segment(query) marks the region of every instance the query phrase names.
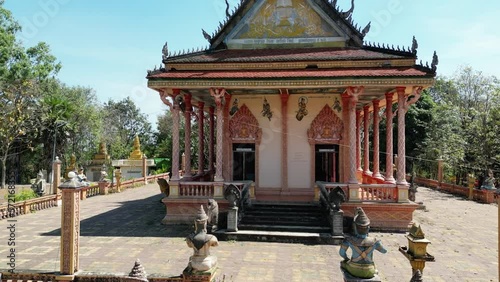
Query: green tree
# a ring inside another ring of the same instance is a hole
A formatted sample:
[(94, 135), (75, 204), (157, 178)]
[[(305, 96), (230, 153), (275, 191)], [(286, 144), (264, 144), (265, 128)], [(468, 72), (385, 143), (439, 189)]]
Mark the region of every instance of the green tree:
[(32, 134), (37, 134), (38, 126), (38, 120), (34, 114), (39, 107), (38, 100), (40, 95), (39, 84), (50, 76), (56, 74), (60, 68), (60, 64), (56, 63), (56, 58), (50, 54), (49, 45), (40, 42), (36, 46), (25, 49), (16, 39), (16, 35), (21, 29), (20, 25), (15, 21), (10, 12), (3, 7), (4, 1), (0, 0), (0, 102), (1, 106), (0, 111), (0, 163), (2, 168), (1, 173), (1, 187), (5, 187), (7, 160), (11, 151), (11, 146), (16, 143), (29, 143), (33, 138), (25, 138)]
[(129, 97), (117, 102), (110, 100), (103, 105), (103, 122), (101, 135), (103, 140), (108, 144), (110, 148), (109, 152), (113, 159), (127, 158), (131, 152), (135, 136), (138, 135), (140, 139), (142, 151), (149, 157), (154, 150), (155, 141), (152, 127), (147, 118), (139, 109), (131, 99)]

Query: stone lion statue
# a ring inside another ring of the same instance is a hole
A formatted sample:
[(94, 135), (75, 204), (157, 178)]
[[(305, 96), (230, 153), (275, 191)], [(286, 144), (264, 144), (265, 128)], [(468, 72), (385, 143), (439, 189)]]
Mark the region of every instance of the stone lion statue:
[(208, 202), (208, 219), (209, 231), (213, 232), (217, 230), (218, 226), (219, 209), (217, 201), (216, 201), (213, 199), (209, 199)]

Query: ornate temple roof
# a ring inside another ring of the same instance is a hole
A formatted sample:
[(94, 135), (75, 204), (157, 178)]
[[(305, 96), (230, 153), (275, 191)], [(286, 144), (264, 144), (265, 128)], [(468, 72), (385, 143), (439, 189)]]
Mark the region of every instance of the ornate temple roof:
[(427, 82), (404, 80), (409, 83), (417, 82), (427, 84), (436, 74), (438, 59), (435, 53), (430, 65), (417, 62), (418, 44), (414, 36), (410, 47), (402, 47), (391, 45), (371, 43), (363, 43), (364, 36), (369, 32), (370, 24), (362, 29), (353, 22), (354, 0), (351, 1), (351, 8), (347, 11), (341, 11), (336, 5), (338, 1), (320, 0), (242, 0), (232, 13), (226, 10), (226, 19), (211, 36), (203, 30), (203, 34), (210, 44), (205, 50), (196, 49), (171, 53), (165, 43), (162, 52), (162, 67), (147, 72), (151, 87), (181, 85), (169, 83), (157, 84), (161, 81), (169, 81), (190, 80), (186, 85), (192, 87), (199, 81), (205, 81), (199, 85), (205, 87), (208, 80), (242, 80), (257, 79), (261, 80), (288, 79), (331, 79), (335, 80), (356, 78), (385, 79), (387, 83), (391, 84), (390, 78), (425, 78)]
[(391, 52), (376, 51), (365, 48), (313, 48), (281, 49), (260, 49), (250, 50), (246, 49), (240, 50), (231, 49), (195, 52), (190, 54), (182, 55), (168, 58), (165, 62), (168, 64), (183, 63), (223, 63), (246, 62), (263, 62), (320, 61), (343, 60), (385, 59), (411, 59), (415, 60), (415, 56), (411, 52), (395, 50)]
[(232, 70), (222, 71), (218, 70), (208, 71), (184, 71), (162, 72), (149, 76), (150, 79), (160, 78), (181, 79), (242, 79), (246, 78), (251, 79), (271, 79), (276, 78), (280, 79), (287, 78), (328, 78), (351, 77), (428, 77), (429, 73), (410, 67), (402, 67), (398, 68), (349, 68), (327, 69), (293, 70), (242, 70), (238, 71)]

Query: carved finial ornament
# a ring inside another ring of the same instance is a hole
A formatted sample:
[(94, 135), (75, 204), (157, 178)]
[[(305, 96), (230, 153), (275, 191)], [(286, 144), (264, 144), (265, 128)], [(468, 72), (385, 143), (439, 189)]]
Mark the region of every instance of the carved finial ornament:
[(362, 31), (362, 33), (361, 31), (363, 37), (367, 35), (370, 30), (371, 26), (371, 20), (367, 25)]
[(413, 36), (412, 46), (411, 50), (412, 54), (417, 55), (418, 43), (415, 36)]
[(230, 4), (229, 6), (228, 0), (225, 0), (226, 6), (226, 17), (229, 18), (231, 16), (229, 12), (230, 8)]
[(205, 39), (210, 42), (212, 39), (211, 35), (207, 33), (203, 28), (202, 31), (202, 32)]
[(435, 71), (437, 70), (437, 65), (439, 64), (439, 60), (437, 54), (436, 50), (435, 52), (434, 50), (433, 59), (431, 65), (432, 70)]
[(162, 49), (162, 56), (163, 60), (166, 60), (169, 56), (168, 46), (168, 42), (165, 42), (165, 43)]
[(354, 2), (354, 0), (351, 0), (351, 8), (347, 11), (345, 12), (341, 12), (342, 17), (343, 17), (348, 20), (350, 20), (355, 7)]

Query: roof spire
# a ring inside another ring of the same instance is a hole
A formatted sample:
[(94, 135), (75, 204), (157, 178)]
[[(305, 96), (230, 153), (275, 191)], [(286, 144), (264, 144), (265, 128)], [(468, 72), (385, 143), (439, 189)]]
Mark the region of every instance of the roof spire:
[(415, 36), (413, 36), (413, 39), (411, 52), (415, 55), (417, 55), (418, 43)]
[(351, 17), (355, 7), (354, 2), (354, 0), (351, 0), (351, 7), (348, 11), (344, 12), (341, 12), (341, 15), (346, 19), (350, 18)]
[(204, 29), (202, 29), (202, 33), (205, 39), (210, 42), (212, 38)]
[(363, 37), (367, 35), (366, 34), (370, 31), (371, 25), (371, 20), (367, 25), (362, 31), (362, 33), (361, 31)]
[(165, 43), (162, 49), (162, 56), (163, 60), (166, 60), (169, 56), (168, 46), (168, 42), (165, 42)]
[(231, 17), (229, 16), (231, 16), (229, 12), (230, 8), (230, 6), (228, 2), (228, 0), (225, 0), (226, 6), (226, 17), (229, 18)]
[(437, 65), (439, 64), (439, 60), (437, 54), (436, 50), (435, 52), (434, 50), (433, 59), (431, 65), (432, 70), (435, 72), (437, 69)]

